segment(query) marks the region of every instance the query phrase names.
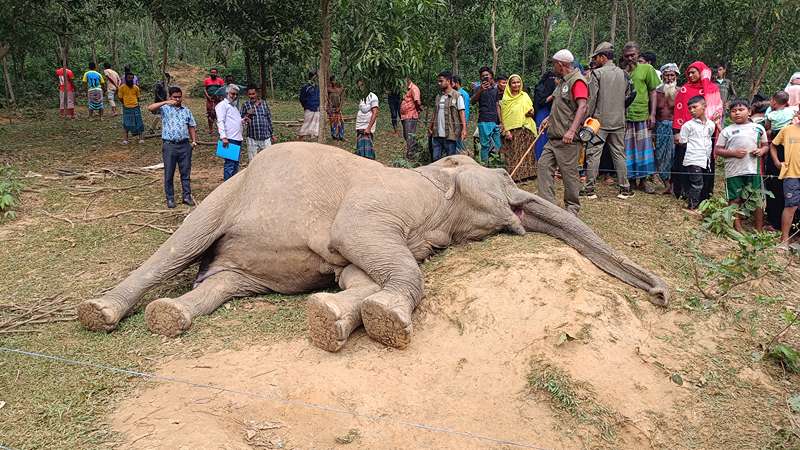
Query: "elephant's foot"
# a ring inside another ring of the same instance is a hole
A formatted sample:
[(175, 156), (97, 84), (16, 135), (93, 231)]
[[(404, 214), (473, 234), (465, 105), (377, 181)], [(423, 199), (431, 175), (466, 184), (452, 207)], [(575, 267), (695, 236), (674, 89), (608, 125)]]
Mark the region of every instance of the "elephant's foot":
[(151, 332), (169, 337), (175, 337), (181, 334), (190, 328), (192, 323), (192, 316), (187, 307), (175, 299), (166, 298), (162, 298), (154, 301), (147, 305), (145, 312), (145, 320), (148, 328)]
[(106, 298), (99, 298), (85, 301), (79, 304), (77, 308), (78, 319), (85, 328), (91, 331), (101, 331), (108, 332), (115, 329), (124, 314), (121, 310), (120, 306), (115, 302)]
[(342, 298), (340, 294), (318, 293), (310, 296), (307, 303), (307, 313), (309, 333), (309, 338), (314, 345), (331, 352), (335, 352), (341, 349), (352, 332), (356, 328), (361, 325), (360, 302), (346, 300)]
[(408, 300), (395, 294), (380, 292), (371, 296), (362, 304), (361, 313), (365, 329), (371, 338), (391, 347), (404, 348), (410, 343), (413, 327), (411, 318), (412, 308)]

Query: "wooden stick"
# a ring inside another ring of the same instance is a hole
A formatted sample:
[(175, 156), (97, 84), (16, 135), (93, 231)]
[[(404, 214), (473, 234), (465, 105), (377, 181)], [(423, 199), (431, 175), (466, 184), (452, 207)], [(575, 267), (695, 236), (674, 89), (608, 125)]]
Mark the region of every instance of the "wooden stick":
[(536, 138), (530, 145), (521, 158), (510, 174), (510, 176), (513, 180), (513, 177), (516, 172), (521, 165), (524, 160), (528, 155), (534, 147), (538, 141), (543, 135), (543, 133), (540, 133)]
[(74, 229), (75, 225), (74, 222), (67, 218), (54, 215), (45, 210), (42, 210), (45, 215), (52, 218), (63, 221), (69, 223)]

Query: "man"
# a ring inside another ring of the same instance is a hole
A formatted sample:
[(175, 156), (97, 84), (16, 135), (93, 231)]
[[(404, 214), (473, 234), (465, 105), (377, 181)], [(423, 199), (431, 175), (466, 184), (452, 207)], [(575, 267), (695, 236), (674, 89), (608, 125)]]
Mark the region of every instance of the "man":
[(303, 123), (298, 132), (298, 140), (303, 141), (307, 136), (312, 140), (316, 140), (319, 132), (320, 116), (319, 110), (320, 102), (320, 95), (319, 88), (316, 84), (317, 73), (311, 70), (308, 74), (308, 80), (301, 88), (299, 94), (299, 99), (304, 111), (304, 118)]
[(465, 107), (464, 99), (459, 92), (453, 89), (451, 72), (444, 71), (438, 75), (437, 80), (441, 92), (435, 99), (435, 111), (430, 121), (429, 134), (432, 138), (433, 153), (432, 158), (434, 162), (443, 157), (458, 154), (457, 141), (466, 139), (466, 130)]
[(112, 67), (110, 63), (104, 62), (104, 72), (107, 82), (107, 94), (113, 117), (117, 117), (117, 109), (115, 99), (117, 91), (121, 85), (122, 81), (119, 75)]
[(498, 96), (498, 103), (503, 98), (505, 91), (505, 89), (508, 83), (508, 78), (504, 75), (498, 75), (496, 79), (497, 84)]
[(737, 96), (735, 89), (730, 79), (726, 79), (727, 70), (726, 66), (721, 63), (716, 66), (716, 73), (717, 75), (714, 80), (719, 89), (721, 99), (726, 110), (727, 111), (730, 100), (736, 98)]
[(94, 62), (89, 63), (89, 70), (84, 73), (82, 80), (87, 90), (87, 104), (90, 119), (96, 111), (100, 120), (102, 120), (103, 106), (103, 87), (105, 82), (104, 78), (100, 73), (96, 71), (96, 66)]
[(335, 78), (332, 74), (329, 78), (328, 88), (327, 110), (330, 127), (331, 137), (334, 140), (344, 141), (345, 129), (342, 113), (342, 104), (344, 88), (342, 84), (336, 82)]
[[(453, 89), (460, 93), (464, 100), (465, 110), (465, 123), (468, 124), (470, 116), (470, 96), (468, 92), (463, 88), (462, 83), (462, 79), (457, 75), (453, 75)], [(457, 147), (458, 151), (462, 153), (466, 153), (466, 149), (465, 144), (463, 140), (459, 139), (457, 142)]]
[(244, 103), (240, 111), (242, 117), (247, 125), (247, 141), (248, 161), (251, 162), (258, 152), (272, 145), (274, 139), (271, 112), (267, 102), (261, 99), (259, 89), (253, 86), (247, 88), (248, 100)]
[(206, 113), (208, 124), (208, 133), (209, 135), (213, 134), (214, 125), (217, 118), (215, 110), (216, 105), (221, 101), (221, 97), (216, 94), (220, 86), (224, 86), (224, 80), (219, 76), (216, 68), (211, 68), (209, 72), (209, 77), (204, 79), (204, 94), (206, 101)]
[[(617, 174), (619, 191), (618, 198), (625, 199), (633, 196), (627, 176), (627, 167), (624, 142), (625, 124), (625, 100), (628, 96), (629, 90), (629, 81), (626, 73), (614, 63), (614, 52), (611, 42), (602, 42), (596, 48), (591, 57), (591, 62), (596, 67), (589, 76), (589, 82), (593, 95), (589, 101), (588, 114), (598, 119), (601, 126), (598, 135), (604, 142), (607, 147)], [(581, 194), (587, 198), (592, 199), (597, 198), (596, 185), (604, 144), (587, 145), (586, 153), (587, 167), (587, 174), (586, 185)]]
[[(657, 57), (655, 53), (651, 51), (641, 53), (639, 57), (638, 62), (641, 64), (650, 64), (655, 69), (656, 67)], [(658, 69), (655, 70), (660, 80), (662, 78), (662, 72)]]
[(637, 95), (628, 108), (626, 116), (625, 145), (627, 168), (627, 175), (635, 184), (640, 182), (645, 192), (651, 194), (655, 193), (655, 189), (652, 179), (652, 175), (655, 171), (655, 161), (653, 145), (650, 130), (655, 124), (656, 100), (656, 89), (661, 83), (655, 70), (650, 64), (639, 64), (640, 46), (634, 42), (627, 42), (623, 49), (623, 58), (630, 68), (630, 78)]
[(421, 94), (419, 89), (408, 76), (405, 80), (407, 91), (400, 105), (400, 115), (403, 132), (403, 137), (406, 143), (406, 158), (411, 159), (415, 157), (418, 152), (418, 144), (416, 138), (417, 123), (418, 123), (420, 111), (422, 110)]
[[(231, 143), (240, 148), (243, 140), (242, 133), (242, 117), (237, 105), (239, 87), (235, 84), (230, 84), (227, 88), (227, 94), (226, 98), (216, 105), (215, 110), (216, 114), (219, 137), (222, 142), (223, 147), (228, 147)], [(236, 160), (232, 159), (224, 158), (224, 165), (223, 169), (224, 181), (226, 181), (238, 172), (239, 162), (239, 158), (237, 154)]]
[(490, 152), (499, 152), (501, 145), (501, 141), (499, 125), (498, 96), (498, 90), (494, 80), (494, 72), (488, 67), (485, 66), (479, 69), (480, 82), (480, 86), (471, 98), (471, 103), (478, 103), (478, 129), (480, 141), (480, 162), (485, 165), (488, 161)]
[[(58, 78), (59, 86), (59, 115), (63, 117), (75, 118), (75, 113), (74, 109), (75, 105), (75, 95), (74, 74), (70, 69), (66, 68), (66, 77), (64, 71), (64, 67), (61, 67), (56, 70), (56, 77)], [(66, 95), (64, 92), (66, 86)]]
[(197, 125), (190, 109), (182, 105), (182, 90), (176, 86), (172, 86), (168, 90), (169, 99), (149, 105), (148, 110), (153, 113), (159, 110), (162, 120), (162, 154), (164, 166), (164, 189), (168, 208), (175, 208), (173, 180), (176, 166), (179, 170), (181, 182), (183, 203), (191, 206), (195, 205), (191, 193), (190, 179), (191, 169), (192, 149), (197, 145), (196, 138), (196, 129)]
[(677, 91), (677, 78), (679, 70), (676, 64), (668, 63), (661, 67), (662, 79), (663, 83), (656, 89), (656, 116), (655, 139), (655, 149), (656, 169), (661, 181), (665, 187), (664, 194), (672, 194), (670, 177), (674, 156), (674, 141), (672, 129), (672, 125), (674, 112), (675, 98)]
[(577, 216), (580, 209), (579, 193), (580, 189), (580, 182), (578, 170), (578, 159), (581, 145), (575, 139), (577, 131), (583, 122), (587, 111), (587, 101), (589, 97), (589, 87), (581, 72), (573, 67), (574, 57), (569, 50), (561, 49), (552, 58), (554, 72), (562, 79), (553, 94), (553, 104), (550, 116), (543, 121), (542, 128), (548, 130), (548, 141), (537, 164), (537, 178), (539, 195), (556, 205), (554, 186), (554, 173), (558, 168), (564, 181), (564, 204), (566, 210)]
[(158, 80), (154, 86), (154, 101), (157, 102), (166, 100), (168, 96), (167, 88), (170, 86), (171, 75), (165, 71), (163, 79)]

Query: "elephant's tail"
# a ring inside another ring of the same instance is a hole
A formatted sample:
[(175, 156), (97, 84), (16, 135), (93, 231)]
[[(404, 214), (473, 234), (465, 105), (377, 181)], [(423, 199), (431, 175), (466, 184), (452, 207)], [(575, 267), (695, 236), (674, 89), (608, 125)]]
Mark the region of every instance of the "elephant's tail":
[(197, 260), (224, 234), (226, 227), (225, 218), (232, 206), (238, 204), (237, 195), (245, 178), (244, 173), (230, 179), (218, 187), (197, 207), (188, 215), (178, 229), (143, 264), (128, 275), (121, 283), (98, 299), (83, 302), (78, 309), (79, 318), (86, 328), (98, 331), (109, 331), (116, 328), (117, 322), (128, 314), (148, 290), (181, 272)]

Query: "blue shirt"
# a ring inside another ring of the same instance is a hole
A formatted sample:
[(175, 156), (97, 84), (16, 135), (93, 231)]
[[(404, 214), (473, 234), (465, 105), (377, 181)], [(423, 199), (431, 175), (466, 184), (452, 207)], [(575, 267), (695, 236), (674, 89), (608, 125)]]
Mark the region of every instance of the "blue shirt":
[(299, 96), (300, 102), (304, 109), (315, 112), (319, 110), (320, 102), (320, 95), (318, 86), (307, 83), (301, 87)]
[(92, 70), (88, 70), (84, 75), (83, 80), (87, 85), (88, 90), (95, 90), (102, 89), (101, 85), (104, 81), (102, 76), (99, 72)]
[(458, 90), (462, 96), (464, 100), (465, 108), (465, 120), (468, 124), (469, 121), (470, 113), (470, 96), (466, 90), (462, 87)]
[(197, 126), (196, 122), (190, 109), (184, 106), (177, 107), (169, 105), (161, 105), (160, 110), (162, 121), (162, 139), (173, 141), (189, 140), (189, 133), (188, 128)]

